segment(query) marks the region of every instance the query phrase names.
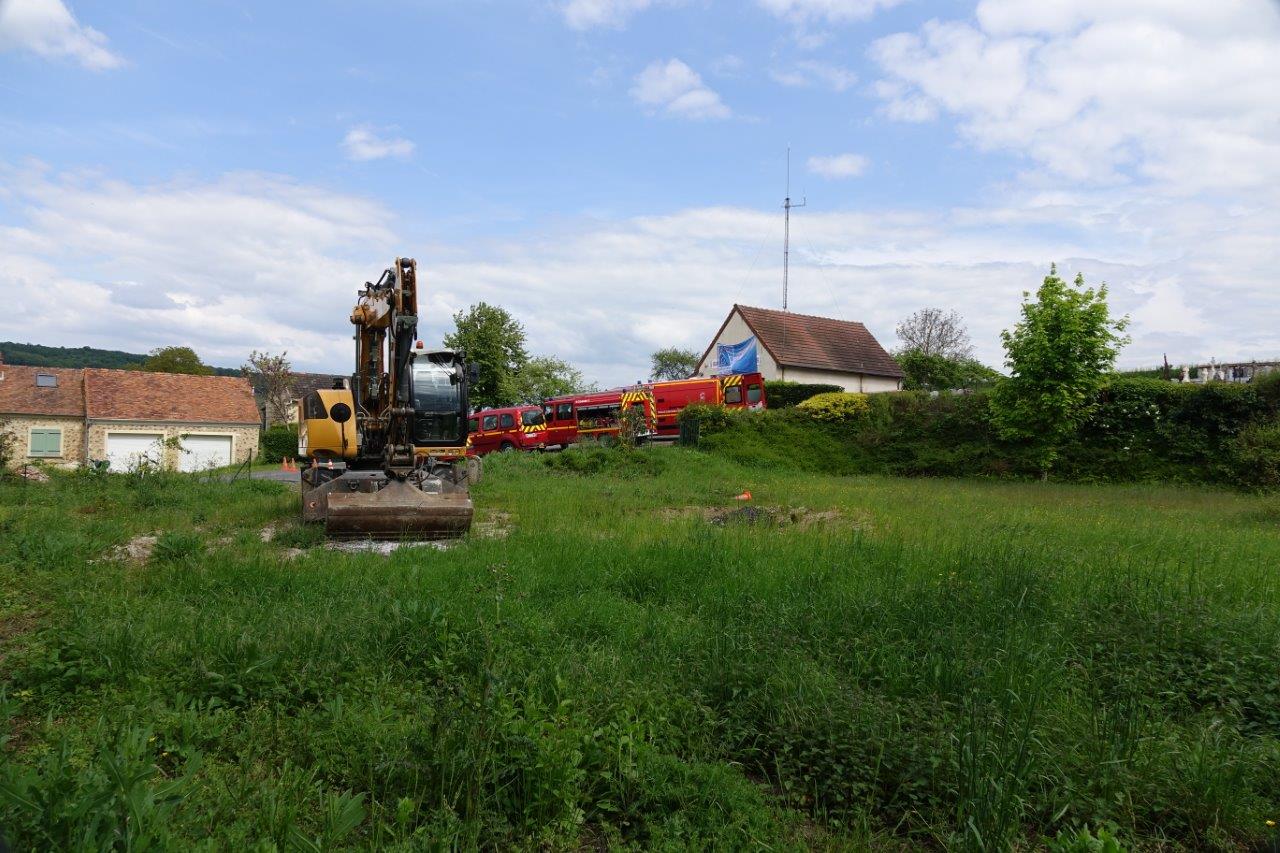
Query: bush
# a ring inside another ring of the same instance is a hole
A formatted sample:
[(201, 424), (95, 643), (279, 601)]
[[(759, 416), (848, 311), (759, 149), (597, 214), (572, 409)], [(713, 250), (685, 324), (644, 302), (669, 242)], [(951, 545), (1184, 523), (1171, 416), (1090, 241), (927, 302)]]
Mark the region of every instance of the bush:
[(710, 434), (727, 428), (731, 422), (730, 412), (724, 406), (712, 404), (695, 403), (682, 409), (677, 416), (678, 422), (683, 425), (695, 424), (701, 434)]
[(848, 423), (863, 419), (869, 412), (868, 394), (842, 391), (818, 394), (802, 402), (796, 407), (815, 420), (834, 423)]
[(298, 448), (298, 430), (296, 425), (274, 425), (261, 433), (260, 442), (260, 456), (262, 461), (266, 463), (279, 463), (285, 458), (296, 458)]
[[(761, 413), (705, 412), (702, 447), (743, 463), (837, 473), (882, 473), (906, 476), (1032, 477), (1040, 470), (1029, 442), (1002, 439), (992, 423), (989, 391), (964, 394), (907, 392), (868, 395), (824, 393), (793, 409)], [(1155, 481), (1230, 485), (1241, 488), (1280, 488), (1280, 379), (1244, 385), (1225, 383), (1193, 385), (1115, 376), (1100, 391), (1090, 415), (1064, 446), (1054, 467), (1054, 478), (1079, 482)]]
[(829, 384), (811, 383), (801, 383), (779, 380), (765, 381), (767, 407), (771, 409), (779, 409), (793, 407), (817, 394), (839, 392), (843, 390), (841, 386)]

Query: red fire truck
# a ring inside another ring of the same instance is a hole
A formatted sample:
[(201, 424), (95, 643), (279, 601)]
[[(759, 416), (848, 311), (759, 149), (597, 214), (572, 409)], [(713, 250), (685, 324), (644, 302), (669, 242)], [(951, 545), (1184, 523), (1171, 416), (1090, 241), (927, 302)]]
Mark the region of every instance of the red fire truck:
[(650, 383), (597, 393), (550, 398), (544, 402), (543, 411), (547, 427), (547, 445), (565, 447), (585, 437), (608, 438), (617, 436), (618, 419), (624, 406), (639, 409), (645, 424), (641, 439), (676, 437), (679, 433), (678, 414), (685, 406), (696, 403), (716, 404), (739, 409), (759, 409), (767, 406), (763, 377), (758, 373), (754, 373)]
[(641, 428), (637, 435), (639, 440), (646, 440), (655, 434), (655, 410), (652, 396), (643, 385), (638, 387), (550, 398), (545, 401), (542, 409), (547, 427), (547, 445), (566, 447), (583, 439), (609, 440), (617, 437), (622, 412), (625, 408), (639, 412)]
[(476, 455), (483, 455), (493, 451), (542, 450), (547, 446), (547, 431), (542, 409), (538, 406), (527, 405), (523, 406), (482, 410), (469, 416), (468, 449)]

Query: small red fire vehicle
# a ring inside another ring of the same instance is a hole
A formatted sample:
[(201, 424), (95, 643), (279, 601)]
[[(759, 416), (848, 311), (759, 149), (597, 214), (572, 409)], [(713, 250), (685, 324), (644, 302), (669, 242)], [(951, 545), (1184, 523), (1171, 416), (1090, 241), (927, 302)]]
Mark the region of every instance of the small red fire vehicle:
[(468, 446), (477, 456), (496, 451), (503, 452), (519, 450), (533, 451), (545, 449), (547, 445), (547, 431), (542, 408), (538, 406), (528, 405), (522, 406), (482, 410), (469, 416), (469, 429)]

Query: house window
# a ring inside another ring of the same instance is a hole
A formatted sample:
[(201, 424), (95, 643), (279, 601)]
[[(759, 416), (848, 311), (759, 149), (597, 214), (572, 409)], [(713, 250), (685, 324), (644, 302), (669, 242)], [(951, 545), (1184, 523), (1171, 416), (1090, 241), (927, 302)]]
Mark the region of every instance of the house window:
[(55, 374), (41, 373), (37, 373), (35, 378), (37, 387), (57, 387), (57, 378)]
[(29, 449), (29, 455), (35, 457), (39, 456), (56, 457), (61, 455), (61, 440), (62, 434), (61, 429), (39, 428), (32, 428), (30, 432)]

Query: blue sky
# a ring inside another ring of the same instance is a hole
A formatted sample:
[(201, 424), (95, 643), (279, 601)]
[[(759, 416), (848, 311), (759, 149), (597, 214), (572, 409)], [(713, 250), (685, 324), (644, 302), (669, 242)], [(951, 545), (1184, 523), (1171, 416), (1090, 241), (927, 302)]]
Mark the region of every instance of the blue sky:
[(508, 306), (527, 326), (533, 351), (565, 357), (605, 384), (642, 376), (650, 350), (666, 344), (703, 347), (733, 302), (778, 306), (785, 147), (792, 145), (792, 194), (809, 202), (794, 218), (792, 309), (864, 321), (890, 347), (896, 321), (926, 304), (958, 310), (968, 318), (978, 356), (999, 363), (998, 331), (1015, 321), (1021, 291), (1033, 288), (1051, 261), (1111, 285), (1115, 306), (1135, 319), (1124, 363), (1280, 356), (1280, 309), (1274, 295), (1280, 136), (1280, 16), (1269, 0), (1079, 2), (854, 0), (558, 0), (554, 2), (186, 3), (0, 0), (0, 285), (18, 308), (0, 320), (2, 338), (141, 350), (170, 343), (192, 344), (212, 363), (237, 365), (250, 349), (287, 349), (299, 367), (340, 371), (350, 368), (345, 315), (356, 287), (401, 253), (417, 257), (432, 290), (422, 336), (438, 341), (451, 312), (480, 299)]

